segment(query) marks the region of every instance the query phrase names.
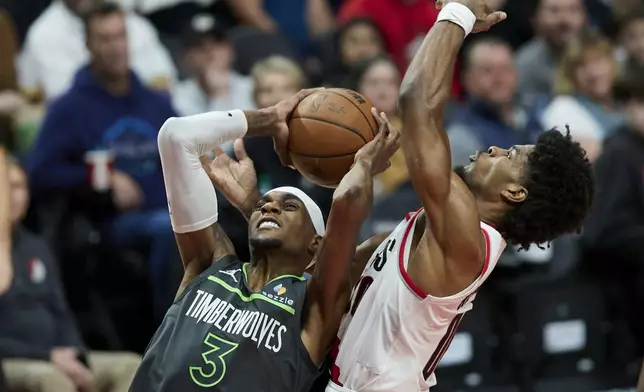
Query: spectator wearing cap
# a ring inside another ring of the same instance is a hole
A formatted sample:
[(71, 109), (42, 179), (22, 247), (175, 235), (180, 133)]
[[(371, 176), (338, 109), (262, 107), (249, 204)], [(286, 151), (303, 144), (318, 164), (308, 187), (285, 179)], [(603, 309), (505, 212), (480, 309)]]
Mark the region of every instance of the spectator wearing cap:
[[(115, 244), (134, 247), (147, 246), (150, 250), (149, 265), (157, 309), (163, 314), (172, 300), (176, 288), (165, 285), (167, 268), (173, 269), (179, 259), (171, 226), (156, 140), (158, 131), (167, 118), (176, 116), (167, 95), (158, 93), (144, 86), (135, 73), (129, 69), (125, 14), (116, 5), (104, 4), (89, 12), (86, 19), (88, 46), (91, 56), (90, 64), (80, 69), (76, 75), (72, 88), (49, 106), (45, 119), (28, 162), (28, 169), (35, 196), (49, 199), (54, 193), (75, 194), (90, 187), (84, 160), (91, 156), (88, 152), (98, 150), (113, 156), (111, 179), (111, 199), (116, 212), (107, 216), (103, 226), (107, 239)], [(95, 197), (87, 199), (88, 203), (99, 198)]]
[(294, 46), (303, 57), (310, 56), (315, 38), (323, 35), (333, 29), (335, 23), (333, 12), (328, 0), (229, 0), (229, 5), (237, 17), (246, 25), (266, 31), (277, 32), (289, 38)]
[[(639, 356), (644, 355), (644, 322), (640, 310), (644, 305), (644, 218), (644, 74), (636, 74), (625, 80), (616, 87), (616, 97), (628, 119), (626, 124), (606, 140), (601, 154), (594, 164), (598, 192), (596, 196), (593, 210), (589, 216), (585, 226), (582, 240), (589, 259), (598, 270), (598, 275), (607, 283), (612, 282), (613, 295), (611, 307), (622, 314), (629, 323), (637, 343), (636, 352)], [(640, 380), (640, 388), (644, 387), (644, 379)]]
[[(71, 86), (75, 72), (89, 60), (89, 53), (86, 46), (85, 31), (83, 26), (82, 15), (89, 9), (102, 1), (99, 0), (55, 0), (32, 25), (27, 34), (26, 41), (19, 59), (19, 83), (22, 90), (29, 96), (44, 94), (45, 99), (50, 100), (62, 94)], [(147, 85), (156, 89), (167, 90), (176, 76), (176, 70), (168, 52), (159, 40), (156, 30), (148, 21), (132, 12), (127, 12), (125, 17), (131, 62), (132, 67)]]
[(221, 111), (237, 109), (253, 109), (253, 84), (251, 78), (240, 75), (231, 68), (234, 57), (234, 50), (227, 42), (224, 32), (215, 26), (213, 18), (207, 16), (199, 16), (194, 19), (190, 29), (185, 33), (183, 61), (190, 77), (176, 86), (172, 93), (173, 102), (175, 107), (181, 115), (190, 115), (217, 110)]
[(127, 391), (140, 362), (139, 355), (122, 352), (111, 353), (88, 351), (82, 340), (66, 301), (58, 274), (56, 261), (44, 240), (26, 229), (20, 224), (28, 209), (30, 199), (25, 173), (14, 163), (10, 163), (8, 172), (0, 173), (0, 188), (10, 191), (9, 199), (11, 206), (10, 226), (12, 235), (10, 256), (13, 269), (12, 284), (5, 293), (0, 293), (0, 317), (3, 321), (0, 325), (0, 355), (7, 385), (10, 390), (32, 392), (74, 392), (79, 391), (123, 392)]
[(517, 53), (517, 65), (519, 72), (519, 93), (521, 98), (526, 105), (531, 105), (543, 97), (550, 96), (553, 89), (555, 75), (559, 60), (563, 54), (568, 43), (579, 35), (586, 24), (586, 11), (583, 0), (538, 0), (534, 20), (536, 36), (520, 48)]

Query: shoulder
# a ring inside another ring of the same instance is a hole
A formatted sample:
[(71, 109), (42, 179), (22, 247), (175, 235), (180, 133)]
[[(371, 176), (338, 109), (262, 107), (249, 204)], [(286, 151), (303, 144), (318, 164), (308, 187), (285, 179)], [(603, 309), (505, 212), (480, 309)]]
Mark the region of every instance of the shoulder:
[(540, 45), (539, 41), (533, 40), (528, 42), (523, 45), (517, 50), (516, 57), (517, 63), (519, 66), (526, 65), (530, 62), (534, 61), (538, 55), (540, 51)]
[(555, 97), (544, 109), (542, 117), (544, 122), (547, 127), (556, 126), (561, 126), (561, 124), (551, 124), (551, 122), (559, 120), (559, 117), (563, 115), (570, 116), (586, 111), (583, 107), (574, 97), (566, 95)]
[(60, 27), (57, 25), (63, 16), (56, 3), (52, 3), (31, 25), (28, 30), (26, 39), (28, 43), (35, 43), (45, 41), (55, 41), (60, 35)]
[(82, 104), (79, 99), (75, 92), (72, 88), (60, 96), (51, 101), (48, 106), (46, 112), (46, 117), (56, 117), (65, 116), (69, 114), (78, 115), (78, 103)]
[(126, 21), (128, 29), (128, 33), (135, 39), (140, 39), (144, 38), (149, 39), (158, 39), (158, 34), (156, 30), (152, 24), (145, 18), (133, 12), (128, 12), (127, 15)]
[(172, 105), (171, 98), (169, 94), (155, 91), (145, 86), (142, 86), (143, 94), (151, 106), (161, 109), (159, 112), (160, 115), (168, 117), (172, 117), (176, 116), (175, 111)]
[(16, 230), (15, 238), (16, 242), (15, 246), (20, 249), (25, 249), (29, 251), (29, 256), (43, 258), (45, 263), (49, 264), (51, 256), (50, 248), (44, 239), (27, 229), (21, 226), (19, 226)]

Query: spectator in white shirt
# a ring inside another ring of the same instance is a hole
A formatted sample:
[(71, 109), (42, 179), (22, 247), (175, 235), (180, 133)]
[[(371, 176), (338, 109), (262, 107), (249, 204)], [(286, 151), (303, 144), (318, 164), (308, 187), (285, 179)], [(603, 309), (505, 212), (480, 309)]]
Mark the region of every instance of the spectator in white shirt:
[[(65, 92), (71, 85), (74, 75), (78, 69), (90, 60), (85, 41), (85, 33), (81, 16), (99, 0), (55, 0), (33, 24), (28, 31), (25, 45), (19, 59), (19, 83), (22, 90), (29, 96), (43, 94), (45, 99), (50, 100)], [(128, 13), (126, 20), (131, 63), (132, 68), (148, 86), (160, 90), (167, 90), (176, 76), (176, 69), (169, 54), (160, 41), (154, 27), (145, 19), (133, 13)]]
[(228, 44), (224, 33), (215, 26), (214, 21), (210, 16), (196, 16), (189, 30), (184, 36), (184, 60), (189, 76), (188, 80), (178, 83), (173, 92), (173, 105), (181, 115), (191, 115), (211, 111), (222, 111), (236, 109), (250, 110), (255, 107), (253, 100), (253, 83), (251, 78), (240, 75), (232, 69), (234, 54), (233, 48)]

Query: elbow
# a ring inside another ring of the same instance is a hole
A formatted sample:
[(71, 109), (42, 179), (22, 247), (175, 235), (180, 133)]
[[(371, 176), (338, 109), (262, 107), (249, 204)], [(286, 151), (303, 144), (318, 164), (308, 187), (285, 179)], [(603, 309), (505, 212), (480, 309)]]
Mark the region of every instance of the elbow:
[(157, 141), (160, 153), (167, 150), (174, 146), (180, 145), (182, 142), (181, 138), (180, 125), (181, 120), (176, 117), (169, 117), (164, 123), (158, 132)]
[(332, 210), (341, 212), (345, 216), (354, 215), (354, 211), (362, 210), (365, 206), (369, 206), (372, 204), (373, 192), (373, 184), (369, 180), (369, 184), (358, 184), (343, 188), (337, 188), (333, 195), (332, 202)]

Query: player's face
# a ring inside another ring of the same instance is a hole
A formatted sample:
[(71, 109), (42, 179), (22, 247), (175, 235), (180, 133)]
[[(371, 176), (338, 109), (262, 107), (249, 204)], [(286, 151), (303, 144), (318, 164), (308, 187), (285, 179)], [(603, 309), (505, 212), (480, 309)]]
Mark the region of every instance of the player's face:
[(91, 55), (93, 63), (110, 76), (122, 76), (127, 74), (129, 69), (128, 48), (125, 15), (119, 11), (111, 14), (94, 18), (91, 22), (88, 28), (87, 45)]
[(313, 225), (304, 204), (297, 198), (289, 193), (273, 192), (259, 200), (249, 220), (249, 242), (252, 249), (281, 249), (291, 254), (300, 255), (307, 253), (315, 236)]
[(465, 181), (475, 195), (480, 200), (488, 202), (511, 202), (515, 203), (522, 202), (527, 196), (527, 191), (523, 185), (527, 170), (528, 157), (534, 149), (534, 145), (517, 145), (507, 149), (496, 147), (490, 147), (486, 152), (478, 152), (470, 157), (471, 163), (464, 168)]

